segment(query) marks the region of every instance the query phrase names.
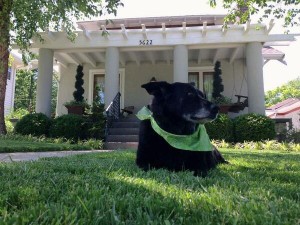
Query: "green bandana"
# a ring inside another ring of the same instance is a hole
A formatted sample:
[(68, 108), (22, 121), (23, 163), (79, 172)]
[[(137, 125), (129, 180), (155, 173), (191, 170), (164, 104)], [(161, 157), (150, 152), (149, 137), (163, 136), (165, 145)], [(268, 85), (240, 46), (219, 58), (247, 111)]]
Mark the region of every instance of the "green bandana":
[(180, 135), (172, 134), (160, 128), (159, 126), (154, 119), (152, 115), (152, 113), (147, 107), (143, 107), (137, 114), (137, 117), (141, 120), (143, 120), (150, 119), (152, 127), (156, 133), (162, 137), (173, 147), (178, 149), (194, 151), (212, 151), (213, 147), (211, 143), (207, 133), (204, 125), (199, 124), (197, 129), (193, 134), (189, 135)]

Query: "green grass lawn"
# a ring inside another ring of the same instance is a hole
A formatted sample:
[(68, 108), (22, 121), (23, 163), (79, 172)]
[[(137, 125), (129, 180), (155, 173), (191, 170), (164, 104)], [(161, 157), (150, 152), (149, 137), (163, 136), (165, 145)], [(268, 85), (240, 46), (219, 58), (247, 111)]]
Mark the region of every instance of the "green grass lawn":
[(231, 165), (222, 165), (212, 171), (206, 178), (194, 177), (191, 172), (185, 172), (175, 173), (164, 170), (153, 170), (149, 172), (144, 172), (137, 168), (134, 163), (135, 151), (128, 151), (105, 153), (96, 153), (65, 158), (44, 159), (36, 162), (8, 163), (0, 163), (0, 224), (82, 224), (86, 225), (95, 224), (144, 224), (189, 224), (193, 225), (206, 224), (284, 224), (291, 225), (300, 223), (300, 152), (295, 152), (232, 150), (223, 150), (224, 157), (230, 161)]
[(58, 139), (52, 139), (40, 137), (14, 135), (0, 136), (0, 153), (21, 152), (43, 152), (52, 151), (75, 150), (84, 150), (97, 149), (101, 149), (104, 143), (100, 140), (89, 139), (88, 141), (80, 142), (77, 144), (73, 144), (70, 140)]
[(6, 140), (0, 140), (0, 153), (7, 152), (29, 152), (50, 151), (55, 151), (70, 150), (74, 150), (91, 149), (83, 146), (59, 143), (55, 143), (37, 142), (26, 141)]

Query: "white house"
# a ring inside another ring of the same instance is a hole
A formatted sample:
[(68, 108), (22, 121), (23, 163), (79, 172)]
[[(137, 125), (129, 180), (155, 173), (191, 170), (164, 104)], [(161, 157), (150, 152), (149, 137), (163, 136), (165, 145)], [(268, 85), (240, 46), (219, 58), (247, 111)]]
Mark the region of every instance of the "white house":
[(4, 114), (5, 116), (12, 112), (14, 107), (14, 98), (15, 90), (16, 74), (17, 68), (21, 65), (23, 65), (22, 62), (21, 56), (13, 52), (9, 53), (11, 54), (12, 60), (11, 65), (8, 70), (8, 74), (7, 81), (5, 97), (4, 108)]
[(15, 93), (16, 75), (18, 69), (32, 69), (37, 68), (37, 65), (38, 61), (36, 60), (32, 60), (28, 65), (24, 65), (23, 61), (22, 60), (22, 55), (15, 50), (12, 50), (10, 53), (12, 60), (10, 68), (9, 66), (7, 81), (5, 97), (4, 114), (5, 116), (12, 112), (14, 108)]
[[(102, 85), (104, 89), (105, 105), (109, 105), (117, 93), (121, 92), (121, 106), (134, 106), (136, 110), (149, 103), (150, 97), (140, 86), (148, 81), (153, 77), (160, 81), (164, 80), (170, 82), (195, 82), (198, 88), (202, 90), (210, 97), (211, 92), (213, 67), (216, 61), (220, 61), (223, 74), (224, 94), (236, 101), (235, 94), (248, 96), (248, 108), (245, 108), (244, 113), (251, 112), (265, 114), (263, 71), (264, 60), (282, 60), (283, 56), (263, 54), (262, 50), (264, 46), (271, 46), (275, 43), (294, 40), (293, 35), (269, 34), (273, 26), (273, 21), (266, 25), (258, 24), (230, 25), (226, 28), (222, 26), (224, 16), (218, 15), (195, 15), (197, 16), (158, 17), (117, 19), (107, 25), (105, 20), (78, 22), (78, 26), (81, 30), (77, 32), (76, 42), (70, 42), (64, 32), (50, 32), (41, 33), (46, 42), (42, 43), (33, 39), (32, 47), (39, 55), (39, 74), (37, 86), (37, 100), (36, 111), (44, 113), (49, 116), (51, 111), (51, 89), (53, 61), (59, 62), (60, 68), (60, 83), (58, 92), (57, 115), (65, 114), (67, 112), (63, 104), (73, 98), (76, 68), (79, 63), (84, 66), (84, 80), (85, 98), (91, 103), (94, 96), (95, 85)], [(102, 35), (108, 30), (109, 35)]]

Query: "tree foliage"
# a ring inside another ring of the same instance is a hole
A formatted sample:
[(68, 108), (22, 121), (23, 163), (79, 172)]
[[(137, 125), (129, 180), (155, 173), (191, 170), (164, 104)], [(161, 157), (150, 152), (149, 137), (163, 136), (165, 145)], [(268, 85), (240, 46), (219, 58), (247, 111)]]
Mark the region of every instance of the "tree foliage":
[(11, 14), (12, 18), (11, 23), (11, 29), (17, 34), (11, 38), (22, 48), (26, 50), (29, 45), (30, 39), (35, 38), (42, 39), (41, 35), (38, 32), (51, 30), (58, 31), (64, 30), (70, 39), (74, 39), (76, 35), (72, 32), (75, 30), (74, 23), (75, 20), (79, 20), (87, 17), (89, 18), (103, 15), (107, 13), (116, 15), (118, 6), (123, 4), (118, 0), (60, 0), (56, 1), (40, 0), (14, 0), (13, 2)]
[[(38, 74), (38, 72), (35, 68), (35, 70), (18, 70), (16, 76), (15, 92), (14, 103), (14, 111), (22, 109), (24, 109), (31, 113), (35, 111), (36, 99), (36, 94), (37, 84), (36, 82)], [(51, 113), (55, 113), (56, 104), (57, 100), (58, 82), (58, 76), (55, 72), (54, 74), (53, 73), (54, 77), (52, 84), (52, 94), (51, 109)]]
[[(283, 19), (283, 26), (285, 27), (292, 26), (300, 24), (300, 0), (292, 0), (294, 1), (286, 0), (281, 1), (277, 0), (222, 0), (223, 8), (228, 9), (228, 14), (225, 18), (225, 23), (232, 22), (245, 23), (249, 19), (251, 15), (257, 14), (263, 10), (263, 15), (259, 18), (259, 22), (272, 16), (273, 16), (277, 19)], [(209, 0), (211, 6), (214, 7), (218, 4), (221, 4), (216, 0)]]
[(26, 58), (26, 53), (30, 45), (30, 41), (35, 39), (43, 41), (42, 36), (38, 33), (40, 32), (52, 30), (57, 31), (63, 30), (68, 34), (69, 39), (74, 40), (75, 36), (73, 32), (75, 30), (74, 23), (75, 20), (79, 20), (83, 18), (98, 17), (106, 13), (111, 14), (116, 14), (118, 7), (123, 5), (119, 0), (58, 0), (54, 1), (44, 0), (0, 0), (0, 57), (1, 55), (0, 64), (0, 135), (6, 133), (4, 118), (4, 99), (5, 97), (8, 69), (9, 47), (12, 42), (16, 43), (22, 51), (24, 61)]
[(297, 79), (290, 81), (287, 83), (273, 90), (271, 90), (267, 92), (265, 98), (267, 108), (268, 107), (272, 105), (276, 104), (289, 98), (300, 98), (300, 77), (297, 78)]
[(14, 110), (21, 109), (25, 109), (29, 111), (29, 112), (33, 112), (36, 100), (36, 83), (37, 75), (36, 70), (18, 70), (16, 76), (15, 95), (14, 106)]

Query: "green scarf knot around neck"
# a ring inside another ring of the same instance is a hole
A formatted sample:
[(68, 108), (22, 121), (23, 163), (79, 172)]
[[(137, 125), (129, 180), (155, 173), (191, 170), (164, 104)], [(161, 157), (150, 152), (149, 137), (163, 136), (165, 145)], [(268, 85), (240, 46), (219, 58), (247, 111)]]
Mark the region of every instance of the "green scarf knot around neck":
[(147, 107), (143, 107), (136, 115), (140, 120), (145, 120), (149, 119), (151, 123), (151, 125), (154, 131), (159, 135), (173, 147), (179, 149), (193, 151), (212, 151), (213, 147), (210, 141), (209, 137), (207, 133), (204, 125), (200, 124), (198, 125), (197, 129), (193, 134), (189, 135), (178, 135), (170, 133), (160, 128), (156, 121), (155, 120), (152, 115), (152, 113)]

